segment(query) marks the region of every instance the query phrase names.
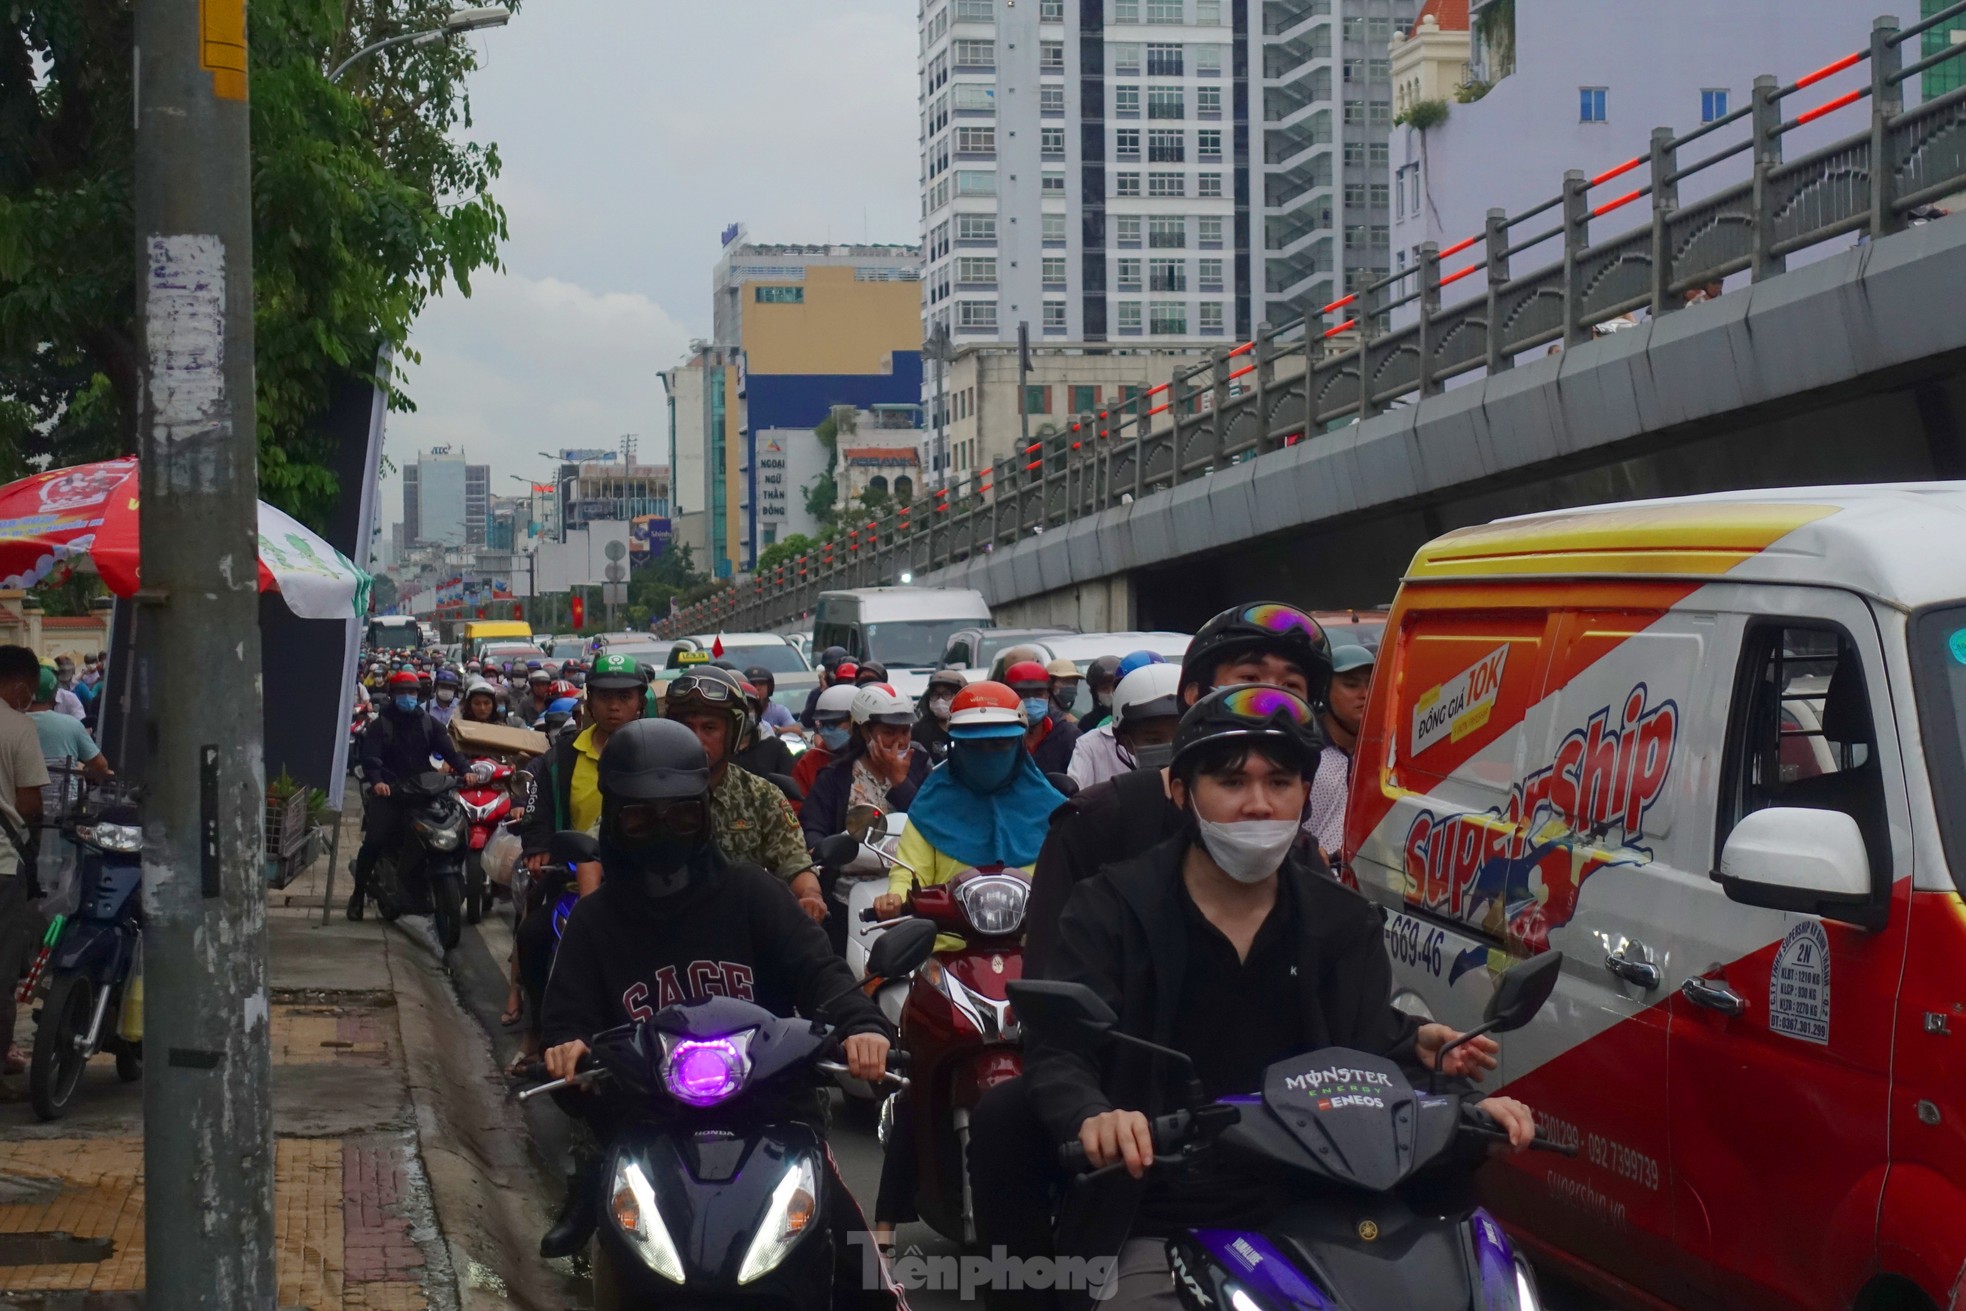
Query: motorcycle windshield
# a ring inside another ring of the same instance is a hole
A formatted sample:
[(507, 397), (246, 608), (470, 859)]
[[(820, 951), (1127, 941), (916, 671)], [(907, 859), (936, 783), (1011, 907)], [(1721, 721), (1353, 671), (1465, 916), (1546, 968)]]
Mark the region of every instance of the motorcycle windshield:
[(1269, 1113), (1331, 1178), (1376, 1191), (1390, 1189), (1450, 1142), (1458, 1109), (1454, 1097), (1418, 1097), (1399, 1065), (1388, 1059), (1349, 1049), (1329, 1048), (1272, 1064), (1266, 1072), (1262, 1096)]

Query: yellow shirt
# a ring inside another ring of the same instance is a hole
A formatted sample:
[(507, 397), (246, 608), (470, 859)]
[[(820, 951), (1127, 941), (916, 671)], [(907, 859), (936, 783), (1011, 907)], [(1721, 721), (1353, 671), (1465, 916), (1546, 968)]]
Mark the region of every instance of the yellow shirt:
[(588, 725), (574, 739), (575, 760), (570, 782), (569, 799), (571, 811), (569, 828), (584, 831), (593, 831), (600, 820), (602, 804), (598, 786), (598, 763), (601, 751), (593, 742), (595, 725)]
[[(891, 871), (888, 892), (905, 897), (913, 886), (934, 886), (946, 883), (973, 866), (947, 855), (934, 847), (912, 822), (904, 831), (896, 850), (896, 864)], [(953, 935), (938, 935), (935, 948), (938, 952), (959, 950), (963, 945), (962, 939)], [(1006, 867), (1006, 871), (1014, 870), (1021, 873), (1028, 882), (1035, 866), (1028, 865), (1020, 867)]]

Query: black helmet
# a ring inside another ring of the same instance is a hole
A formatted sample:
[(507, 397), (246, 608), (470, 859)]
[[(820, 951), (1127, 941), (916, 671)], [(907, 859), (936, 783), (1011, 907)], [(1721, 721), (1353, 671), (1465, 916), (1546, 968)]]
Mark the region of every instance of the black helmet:
[(744, 679), (754, 685), (762, 692), (775, 687), (775, 677), (772, 671), (761, 665), (755, 665), (744, 670), (743, 675)]
[(1104, 686), (1109, 687), (1116, 686), (1119, 680), (1119, 669), (1121, 657), (1114, 655), (1104, 655), (1096, 658), (1088, 664), (1084, 676), (1088, 685), (1094, 687)]
[(884, 683), (888, 681), (888, 673), (884, 665), (878, 661), (866, 660), (859, 663), (855, 682), (863, 686), (870, 683)]
[(824, 649), (819, 658), (819, 662), (822, 668), (830, 672), (842, 661), (847, 658), (847, 653), (844, 647), (834, 645)]
[(705, 797), (710, 788), (708, 757), (695, 733), (681, 723), (663, 719), (645, 719), (632, 721), (609, 735), (597, 767), (597, 784), (605, 805), (609, 801), (673, 800)]
[(1209, 692), (1185, 712), (1176, 731), (1171, 769), (1174, 776), (1191, 780), (1201, 756), (1218, 743), (1235, 742), (1278, 748), (1308, 776), (1314, 771), (1324, 743), (1317, 716), (1308, 703), (1284, 689), (1264, 684), (1238, 684)]
[(1181, 686), (1184, 693), (1189, 686), (1210, 687), (1221, 664), (1233, 658), (1270, 652), (1298, 664), (1306, 674), (1311, 702), (1321, 702), (1328, 689), (1332, 666), (1330, 641), (1322, 627), (1311, 615), (1288, 605), (1261, 602), (1230, 608), (1213, 617), (1194, 635), (1183, 657)]

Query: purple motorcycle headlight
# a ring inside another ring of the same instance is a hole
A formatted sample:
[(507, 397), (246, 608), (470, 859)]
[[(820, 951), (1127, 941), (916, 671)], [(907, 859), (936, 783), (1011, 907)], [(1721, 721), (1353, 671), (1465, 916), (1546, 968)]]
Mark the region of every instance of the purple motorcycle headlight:
[(675, 1039), (664, 1062), (662, 1073), (666, 1089), (677, 1100), (692, 1106), (711, 1106), (734, 1095), (742, 1086), (748, 1070), (748, 1041), (737, 1041), (737, 1036), (748, 1040), (749, 1033), (732, 1037), (708, 1039)]

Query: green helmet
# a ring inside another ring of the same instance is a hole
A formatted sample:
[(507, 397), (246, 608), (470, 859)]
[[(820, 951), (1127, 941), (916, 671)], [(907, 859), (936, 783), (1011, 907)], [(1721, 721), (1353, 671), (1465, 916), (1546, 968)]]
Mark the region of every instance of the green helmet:
[(595, 661), (586, 681), (587, 689), (611, 690), (626, 689), (641, 691), (647, 687), (649, 680), (648, 673), (634, 657), (622, 654), (602, 654)]

